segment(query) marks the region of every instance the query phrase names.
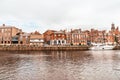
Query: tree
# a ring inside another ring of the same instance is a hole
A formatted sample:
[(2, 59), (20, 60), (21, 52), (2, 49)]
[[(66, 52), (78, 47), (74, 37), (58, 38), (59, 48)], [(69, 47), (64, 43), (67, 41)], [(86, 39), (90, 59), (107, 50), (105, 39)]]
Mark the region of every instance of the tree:
[(114, 41), (118, 44), (119, 43), (118, 40), (117, 36), (115, 34)]

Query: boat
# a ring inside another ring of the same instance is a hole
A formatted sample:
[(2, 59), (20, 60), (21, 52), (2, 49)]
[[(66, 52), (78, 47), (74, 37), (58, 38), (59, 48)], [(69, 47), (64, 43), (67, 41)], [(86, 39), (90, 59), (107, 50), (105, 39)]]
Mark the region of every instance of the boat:
[(99, 44), (101, 43), (97, 44), (93, 43), (95, 44), (91, 44), (93, 45), (88, 49), (93, 50), (113, 50), (115, 46), (116, 45), (104, 44)]

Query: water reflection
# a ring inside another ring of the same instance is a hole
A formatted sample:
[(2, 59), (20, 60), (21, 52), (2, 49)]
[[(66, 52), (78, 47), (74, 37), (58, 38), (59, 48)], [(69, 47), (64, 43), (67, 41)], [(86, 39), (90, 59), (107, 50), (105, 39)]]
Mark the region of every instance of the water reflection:
[(0, 80), (108, 80), (106, 79), (113, 80), (120, 80), (119, 74), (120, 76), (120, 52), (118, 51), (43, 51), (45, 52), (37, 51), (10, 51), (12, 52), (1, 51), (0, 54)]

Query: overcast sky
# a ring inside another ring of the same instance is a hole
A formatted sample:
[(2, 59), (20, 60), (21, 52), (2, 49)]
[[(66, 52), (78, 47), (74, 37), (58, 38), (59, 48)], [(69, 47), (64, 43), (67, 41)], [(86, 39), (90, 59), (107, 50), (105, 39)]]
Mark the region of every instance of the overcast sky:
[(116, 26), (119, 26), (120, 24), (120, 0), (0, 0), (0, 24), (1, 26), (4, 22), (7, 25), (13, 25), (23, 29), (23, 31), (30, 32), (34, 31), (36, 30), (41, 32), (42, 34), (45, 30), (49, 29), (53, 29), (57, 30), (62, 29), (72, 29), (76, 28), (87, 29), (93, 28), (100, 29), (110, 29), (111, 25), (112, 22), (116, 24)]

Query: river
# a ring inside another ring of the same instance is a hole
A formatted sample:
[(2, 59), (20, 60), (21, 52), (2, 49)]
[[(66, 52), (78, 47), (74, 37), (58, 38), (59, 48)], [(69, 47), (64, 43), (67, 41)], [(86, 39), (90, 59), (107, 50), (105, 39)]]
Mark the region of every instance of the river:
[(108, 51), (8, 51), (0, 51), (0, 80), (120, 80), (120, 51), (118, 50), (110, 50)]

